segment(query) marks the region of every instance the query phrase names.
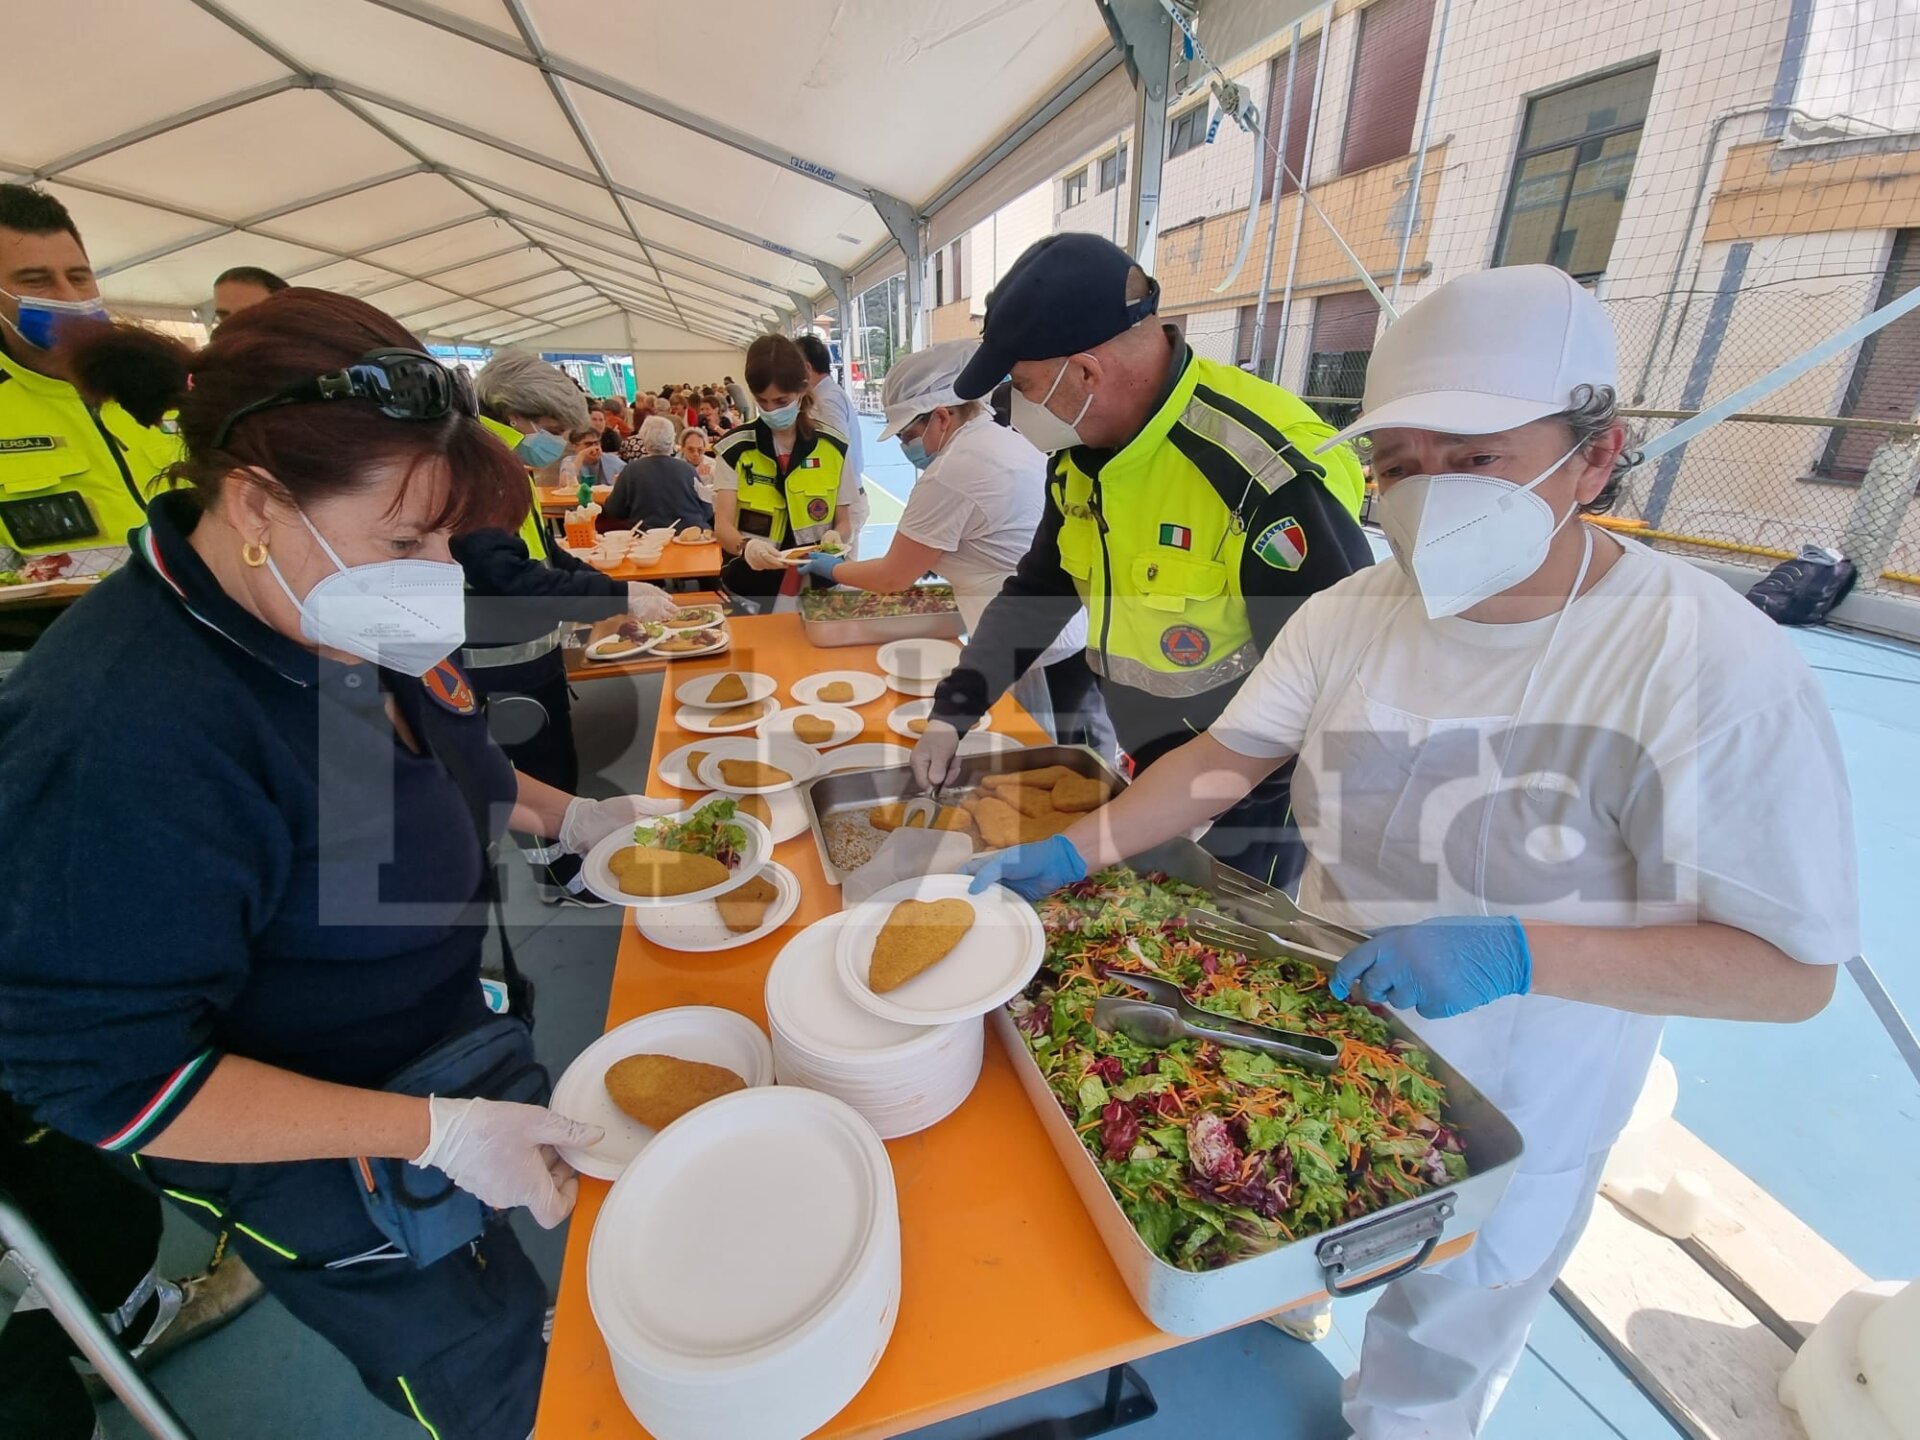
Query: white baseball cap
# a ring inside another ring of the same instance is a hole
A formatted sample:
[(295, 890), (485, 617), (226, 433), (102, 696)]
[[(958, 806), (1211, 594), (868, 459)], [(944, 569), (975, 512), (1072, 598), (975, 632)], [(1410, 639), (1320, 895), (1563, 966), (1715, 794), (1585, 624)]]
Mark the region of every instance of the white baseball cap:
[(964, 403), (954, 391), (955, 381), (979, 347), (979, 341), (971, 338), (942, 342), (904, 356), (893, 365), (886, 375), (882, 394), (886, 423), (879, 438), (883, 440), (893, 437), (919, 417), (941, 406), (956, 407)]
[(1361, 418), (1319, 447), (1319, 451), (1377, 429), (1400, 427), (1467, 435), (1497, 433), (1570, 409), (1577, 386), (1619, 386), (1615, 338), (1608, 318), (1596, 298), (1565, 272), (1553, 266), (1533, 264), (1497, 268), (1461, 275), (1417, 303), (1379, 339), (1369, 363)]

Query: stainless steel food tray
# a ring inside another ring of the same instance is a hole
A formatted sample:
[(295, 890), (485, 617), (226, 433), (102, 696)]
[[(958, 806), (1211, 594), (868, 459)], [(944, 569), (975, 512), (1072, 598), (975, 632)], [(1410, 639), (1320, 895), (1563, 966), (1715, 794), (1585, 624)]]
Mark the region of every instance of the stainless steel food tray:
[(958, 608), (934, 613), (851, 619), (809, 619), (805, 612), (805, 599), (802, 595), (800, 614), (804, 632), (809, 642), (822, 648), (839, 648), (860, 645), (879, 645), (910, 638), (939, 638), (959, 640), (964, 632), (964, 623)]
[[(1176, 1335), (1204, 1335), (1329, 1294), (1352, 1295), (1374, 1288), (1431, 1261), (1439, 1247), (1469, 1241), (1504, 1193), (1524, 1147), (1514, 1125), (1437, 1052), (1391, 1016), (1386, 1020), (1394, 1036), (1419, 1046), (1430, 1056), (1432, 1073), (1447, 1089), (1442, 1116), (1463, 1142), (1470, 1175), (1461, 1182), (1209, 1272), (1189, 1272), (1169, 1264), (1149, 1250), (1121, 1209), (1004, 1008), (990, 1016), (1021, 1084), (1137, 1305), (1157, 1328)], [(1130, 860), (1136, 871), (1159, 871), (1206, 889), (1211, 859), (1193, 841), (1175, 840)]]
[[(834, 884), (842, 884), (850, 872), (839, 868), (829, 852), (824, 827), (825, 817), (851, 810), (863, 810), (905, 798), (916, 790), (909, 767), (904, 763), (886, 768), (823, 775), (801, 786), (810, 826), (827, 879)], [(1064, 765), (1083, 775), (1105, 779), (1118, 791), (1125, 783), (1096, 752), (1080, 747), (1054, 745), (979, 754), (962, 758), (959, 779), (943, 788), (943, 799), (978, 787), (981, 775)]]

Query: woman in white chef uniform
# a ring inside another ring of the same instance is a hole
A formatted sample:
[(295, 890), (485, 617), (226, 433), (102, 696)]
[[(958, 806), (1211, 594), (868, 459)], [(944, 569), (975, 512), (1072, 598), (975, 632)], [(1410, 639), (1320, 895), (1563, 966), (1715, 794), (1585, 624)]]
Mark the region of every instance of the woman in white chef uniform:
[[(901, 358), (887, 374), (883, 395), (886, 423), (880, 438), (900, 437), (905, 458), (920, 472), (887, 553), (868, 561), (815, 553), (805, 568), (838, 584), (880, 593), (904, 590), (930, 570), (950, 580), (968, 633), (974, 633), (986, 608), (1029, 549), (1046, 503), (1047, 457), (1014, 430), (998, 425), (983, 401), (961, 401), (952, 385), (979, 345), (976, 339), (942, 342)], [(1087, 617), (1083, 609), (1012, 687), (1015, 698), (1058, 738), (1081, 734), (1099, 747), (1111, 750), (1111, 727), (1090, 676), (1087, 684), (1070, 686), (1073, 714), (1056, 714), (1045, 668), (1080, 654), (1087, 644)]]
[(1689, 564), (1580, 522), (1579, 511), (1609, 499), (1626, 436), (1614, 413), (1616, 366), (1612, 329), (1596, 300), (1558, 269), (1524, 265), (1462, 276), (1419, 303), (1380, 340), (1370, 365), (1363, 418), (1331, 442), (1370, 434), (1379, 521), (1399, 562), (1376, 565), (1307, 600), (1215, 725), (1063, 836), (974, 863), (989, 878), (1036, 895), (1187, 830), (1229, 805), (1288, 755), (1298, 755), (1294, 807), (1310, 856), (1300, 892), (1304, 907), (1374, 934), (1337, 967), (1333, 990), (1391, 1006), (1519, 1125), (1526, 1149), (1512, 1184), (1468, 1253), (1388, 1286), (1372, 1312), (1344, 1411), (1360, 1440), (1469, 1437), (1481, 1428), (1520, 1355), (1534, 1314), (1585, 1226), (1604, 1161), (1642, 1085), (1667, 1014), (1769, 1022), (1808, 1019), (1831, 998), (1835, 967), (1859, 948), (1851, 804), (1835, 734), (1821, 692), (1791, 643), (1734, 591)]

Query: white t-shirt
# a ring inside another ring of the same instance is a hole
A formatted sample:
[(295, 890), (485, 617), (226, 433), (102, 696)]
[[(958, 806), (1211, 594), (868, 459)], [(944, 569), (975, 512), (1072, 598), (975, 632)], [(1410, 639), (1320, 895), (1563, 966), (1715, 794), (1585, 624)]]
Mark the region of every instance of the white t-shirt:
[[(897, 528), (905, 538), (944, 552), (939, 569), (955, 587), (956, 599), (970, 634), (977, 632), (982, 614), (1029, 549), (1045, 507), (1046, 459), (1032, 444), (983, 413), (963, 425), (917, 479)], [(1048, 664), (1086, 647), (1087, 617), (1082, 609), (1040, 660)]]
[(848, 445), (846, 472), (839, 498), (842, 505), (849, 505), (861, 484), (864, 473), (864, 447), (862, 433), (854, 405), (846, 390), (830, 377), (824, 377), (812, 389), (816, 418), (845, 437)]
[[(1838, 964), (1859, 951), (1852, 813), (1838, 739), (1818, 684), (1792, 644), (1739, 594), (1684, 561), (1629, 542), (1610, 572), (1570, 607), (1542, 665), (1554, 617), (1507, 626), (1427, 617), (1410, 578), (1391, 560), (1363, 570), (1305, 601), (1209, 732), (1232, 751), (1253, 756), (1299, 755), (1292, 800), (1310, 856), (1299, 895), (1303, 907), (1366, 930), (1438, 915), (1487, 913), (1599, 927), (1714, 921), (1753, 932), (1805, 964)], [(1517, 1123), (1527, 1147), (1513, 1190), (1464, 1267), (1483, 1284), (1526, 1275), (1550, 1252), (1581, 1189), (1587, 1157), (1618, 1136), (1659, 1042), (1660, 1018), (1528, 994), (1442, 1021), (1402, 1016)]]

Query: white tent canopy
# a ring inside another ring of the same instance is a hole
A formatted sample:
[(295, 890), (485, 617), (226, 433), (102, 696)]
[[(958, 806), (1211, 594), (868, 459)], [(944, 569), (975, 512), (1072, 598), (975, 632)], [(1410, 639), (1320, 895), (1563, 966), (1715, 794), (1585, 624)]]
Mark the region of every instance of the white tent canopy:
[(42, 182), (74, 211), (110, 302), (180, 315), (204, 304), (219, 271), (242, 263), (371, 300), (424, 335), (472, 343), (551, 342), (600, 335), (655, 349), (736, 347), (921, 225), (929, 204), (977, 186), (988, 162), (1114, 68), (1108, 32), (1093, 0), (803, 0), (783, 6), (714, 0), (692, 8), (547, 0), (7, 0), (10, 65), (0, 129), (0, 174)]

